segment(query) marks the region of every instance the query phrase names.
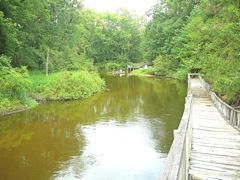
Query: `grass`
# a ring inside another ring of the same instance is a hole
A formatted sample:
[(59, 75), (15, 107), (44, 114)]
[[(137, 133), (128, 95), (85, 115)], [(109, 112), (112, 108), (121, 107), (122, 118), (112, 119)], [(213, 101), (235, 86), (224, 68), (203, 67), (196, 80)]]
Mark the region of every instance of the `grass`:
[(105, 83), (100, 77), (97, 73), (92, 73), (85, 71), (65, 71), (61, 72), (53, 73), (48, 76), (39, 71), (35, 71), (30, 73), (32, 85), (31, 83), (31, 91), (32, 95), (35, 99), (42, 100), (64, 100), (81, 99), (86, 98), (97, 92), (101, 90)]
[(149, 68), (145, 69), (141, 68), (143, 69), (137, 69), (132, 71), (132, 74), (135, 75), (154, 75), (154, 69), (153, 68)]

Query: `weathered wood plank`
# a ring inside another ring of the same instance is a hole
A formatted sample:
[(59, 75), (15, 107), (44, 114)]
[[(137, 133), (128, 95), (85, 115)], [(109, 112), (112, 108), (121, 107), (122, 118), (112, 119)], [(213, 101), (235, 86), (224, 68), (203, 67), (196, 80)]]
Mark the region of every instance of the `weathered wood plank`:
[(240, 174), (239, 176), (238, 172), (223, 172), (212, 170), (203, 169), (195, 168), (190, 168), (189, 173), (194, 177), (191, 179), (197, 179), (201, 180), (203, 179), (207, 180), (210, 179), (227, 180), (239, 180), (240, 178)]
[(232, 175), (230, 176), (235, 176), (236, 179), (238, 176), (236, 168), (235, 170), (231, 170), (227, 169), (214, 166), (210, 166), (205, 164), (204, 165), (200, 164), (191, 164), (191, 169), (199, 169), (199, 171), (203, 172), (207, 172), (211, 171), (215, 173), (216, 174), (223, 174), (221, 173)]
[(193, 136), (194, 137), (209, 138), (209, 140), (220, 139), (226, 139), (231, 140), (240, 141), (240, 137), (235, 135), (237, 137), (232, 137), (231, 135), (225, 134), (227, 135), (221, 134), (219, 136), (216, 134), (204, 133), (206, 134), (196, 133), (194, 131)]
[[(196, 117), (196, 114), (191, 117), (198, 119), (199, 119), (199, 122), (196, 122), (200, 124), (212, 123), (216, 122), (214, 123), (227, 124), (229, 124), (225, 121), (222, 121), (222, 117), (220, 116), (215, 116), (211, 113), (210, 112), (207, 118), (206, 114), (207, 115), (206, 113), (204, 116), (200, 114), (199, 113)], [(215, 124), (217, 125), (219, 124)]]
[(232, 164), (240, 166), (240, 157), (230, 157), (224, 156), (226, 157), (220, 157), (217, 155), (204, 154), (196, 153), (193, 152), (191, 157), (191, 161), (194, 160), (198, 160), (200, 161), (212, 163), (219, 164), (232, 165)]
[(221, 129), (226, 130), (230, 130), (234, 132), (233, 129), (235, 128), (230, 127), (232, 126), (227, 127), (226, 128), (227, 124), (223, 125), (225, 124), (217, 124), (216, 126), (216, 123), (213, 123), (209, 122), (209, 124), (203, 124), (197, 123), (193, 125), (193, 129), (206, 128), (211, 128), (213, 132), (215, 130), (213, 129), (219, 130)]
[(224, 132), (219, 131), (215, 131), (215, 128), (212, 128), (212, 131), (206, 130), (201, 130), (196, 128), (195, 130), (194, 128), (194, 133), (196, 136), (201, 135), (204, 133), (206, 135), (204, 136), (208, 136), (212, 139), (214, 139), (216, 135), (221, 136), (219, 137), (224, 136), (225, 136), (225, 140), (228, 137), (232, 138), (230, 139), (235, 139), (235, 140), (239, 139), (239, 135), (240, 135), (238, 132), (233, 131), (233, 130), (232, 128), (230, 132), (228, 128), (227, 131), (222, 131)]
[(201, 81), (197, 79), (191, 79), (191, 91), (193, 94), (192, 119), (192, 124), (193, 130), (192, 137), (192, 152), (190, 162), (190, 166), (189, 173), (192, 177), (192, 179), (234, 179), (240, 179), (240, 132), (230, 125), (228, 123), (222, 116), (212, 102), (210, 98), (205, 90)]
[(218, 132), (232, 132), (232, 128), (223, 128), (225, 129), (221, 128), (213, 128), (205, 126), (206, 127), (198, 127), (194, 125), (193, 129), (196, 130), (210, 131), (214, 131), (213, 130), (217, 133)]
[(201, 146), (193, 144), (192, 147), (192, 152), (197, 152), (207, 154), (211, 154), (223, 156), (238, 157), (240, 156), (240, 150), (235, 149), (219, 148), (213, 147), (209, 147)]
[[(196, 167), (196, 168), (198, 167), (204, 169), (214, 170), (221, 171), (227, 171), (232, 172), (230, 171), (235, 171), (235, 172), (240, 170), (240, 166), (238, 165), (228, 164), (216, 163), (208, 162), (200, 160), (192, 160), (191, 162), (191, 166), (192, 168)], [(233, 161), (232, 163), (234, 163)]]
[(218, 118), (215, 117), (217, 116), (212, 116), (212, 113), (209, 113), (209, 116), (207, 113), (203, 115), (201, 113), (200, 118), (199, 116), (199, 115), (195, 117), (195, 115), (192, 115), (192, 117), (197, 118), (199, 117), (200, 120), (201, 118), (201, 122), (203, 123), (212, 122), (223, 123), (221, 124), (225, 123), (222, 121), (222, 117), (218, 116)]
[(226, 149), (232, 149), (239, 150), (240, 148), (240, 144), (232, 143), (225, 144), (224, 142), (216, 142), (212, 143), (207, 141), (204, 142), (200, 141), (199, 143), (199, 140), (194, 140), (191, 142), (195, 145), (200, 146), (210, 147)]
[(215, 144), (219, 144), (232, 145), (236, 145), (238, 147), (240, 146), (240, 142), (238, 140), (237, 143), (235, 139), (221, 138), (213, 138), (215, 139), (211, 138), (211, 139), (208, 137), (203, 137), (199, 135), (200, 136), (193, 136), (193, 141), (196, 142), (202, 143), (206, 142), (204, 143)]

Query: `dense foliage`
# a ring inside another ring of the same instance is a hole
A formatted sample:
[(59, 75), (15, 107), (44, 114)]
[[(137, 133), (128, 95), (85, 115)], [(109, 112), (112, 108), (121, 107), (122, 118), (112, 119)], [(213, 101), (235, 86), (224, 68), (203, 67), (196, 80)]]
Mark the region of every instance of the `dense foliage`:
[(32, 92), (35, 99), (42, 100), (66, 100), (81, 99), (86, 98), (101, 90), (105, 83), (100, 77), (97, 73), (90, 73), (86, 71), (63, 71), (65, 72), (61, 72), (53, 74), (52, 74), (46, 78), (45, 79), (44, 74), (37, 72), (32, 73), (31, 78), (33, 83), (32, 86)]
[(144, 75), (144, 76), (147, 75), (155, 75), (156, 73), (155, 74), (155, 69), (153, 68), (149, 68), (145, 69), (143, 68), (139, 68), (141, 69), (137, 69), (132, 71), (132, 75), (141, 75), (139, 76)]
[(17, 68), (13, 68), (10, 66), (10, 62), (8, 58), (4, 56), (0, 57), (0, 109), (0, 114), (10, 110), (15, 110), (29, 106), (33, 106), (37, 103), (29, 97), (27, 93), (30, 87), (30, 79), (26, 69), (26, 67)]
[[(26, 0), (22, 1), (16, 0), (0, 0), (0, 46), (1, 68), (0, 110), (5, 111), (37, 104), (30, 97), (37, 99), (43, 99), (56, 100), (85, 98), (100, 90), (104, 83), (96, 73), (97, 66), (111, 69), (125, 67), (128, 62), (142, 61), (142, 53), (140, 45), (141, 39), (141, 29), (145, 22), (144, 18), (136, 16), (135, 14), (124, 9), (120, 9), (115, 13), (98, 13), (92, 10), (85, 8), (81, 0), (45, 0), (41, 1), (35, 0)], [(36, 69), (39, 73), (46, 69), (47, 78), (41, 73), (36, 74)], [(28, 70), (35, 72), (29, 78)]]
[[(84, 7), (83, 1), (79, 0), (10, 0), (0, 0), (0, 65), (1, 70), (0, 85), (0, 109), (8, 110), (35, 104), (30, 97), (48, 99), (70, 99), (85, 98), (99, 90), (103, 83), (96, 74), (97, 67), (108, 69), (119, 69), (124, 67), (128, 64), (150, 61), (154, 63), (153, 69), (141, 70), (137, 73), (147, 72), (153, 74), (173, 76), (179, 78), (186, 78), (186, 74), (191, 71), (200, 70), (203, 76), (211, 83), (214, 90), (223, 97), (227, 97), (227, 101), (236, 105), (240, 103), (240, 63), (239, 59), (240, 37), (240, 2), (229, 0), (161, 0), (147, 12), (151, 20), (148, 22), (142, 17), (137, 16), (133, 13), (121, 8), (115, 13), (104, 12), (100, 13)], [(29, 78), (28, 71), (46, 71), (47, 77), (40, 75)]]
[(178, 77), (186, 77), (186, 73), (197, 70), (201, 70), (202, 75), (212, 84), (214, 90), (221, 96), (226, 95), (227, 101), (237, 105), (240, 100), (240, 56), (239, 52), (240, 44), (240, 1), (224, 0), (162, 0), (156, 5), (155, 5), (149, 13), (153, 19), (147, 24), (146, 28), (144, 45), (146, 50), (145, 57), (154, 61), (155, 67), (158, 74), (169, 74)]
[(140, 45), (141, 41), (141, 29), (145, 22), (143, 17), (139, 17), (128, 11), (124, 9), (119, 9), (116, 14), (105, 12), (107, 13), (98, 13), (92, 10), (88, 9), (84, 9), (80, 12), (83, 21), (80, 25), (82, 30), (81, 34), (82, 49), (86, 54), (89, 58), (93, 59), (95, 64), (96, 64), (100, 67), (112, 67), (120, 65), (120, 66), (125, 67), (128, 62), (137, 62), (142, 60), (142, 53)]
[(145, 22), (143, 17), (138, 17), (135, 14), (124, 9), (120, 9), (115, 13), (98, 13), (92, 10), (83, 7), (82, 2), (77, 0), (70, 1), (68, 0), (46, 0), (42, 1), (34, 0), (27, 0), (23, 1), (15, 0), (2, 0), (0, 3), (0, 54), (4, 54), (12, 59), (11, 65), (15, 67), (26, 66), (30, 69), (42, 69), (44, 68), (47, 55), (49, 55), (49, 67), (50, 71), (55, 70), (94, 70), (93, 63), (100, 65), (111, 61), (117, 63), (125, 63), (129, 61), (136, 62), (142, 60), (140, 46), (141, 36), (140, 38), (141, 29)]
[(78, 71), (66, 71), (55, 73), (53, 73), (46, 77), (42, 71), (34, 71), (29, 74), (26, 67), (16, 68), (11, 67), (9, 58), (2, 56), (0, 58), (0, 114), (4, 114), (5, 112), (27, 108), (33, 106), (37, 104), (35, 100), (45, 101), (46, 100), (64, 100), (81, 99), (86, 98), (101, 90), (105, 83), (96, 72)]

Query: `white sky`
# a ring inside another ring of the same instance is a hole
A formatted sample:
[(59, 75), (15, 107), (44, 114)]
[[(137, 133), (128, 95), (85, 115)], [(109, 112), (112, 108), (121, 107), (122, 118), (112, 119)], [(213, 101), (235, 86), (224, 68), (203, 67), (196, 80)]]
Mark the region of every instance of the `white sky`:
[(116, 12), (117, 9), (121, 7), (121, 8), (125, 8), (130, 11), (134, 11), (139, 15), (145, 15), (145, 12), (150, 8), (157, 3), (157, 0), (83, 0), (83, 2), (85, 6), (96, 10), (101, 12), (103, 11)]

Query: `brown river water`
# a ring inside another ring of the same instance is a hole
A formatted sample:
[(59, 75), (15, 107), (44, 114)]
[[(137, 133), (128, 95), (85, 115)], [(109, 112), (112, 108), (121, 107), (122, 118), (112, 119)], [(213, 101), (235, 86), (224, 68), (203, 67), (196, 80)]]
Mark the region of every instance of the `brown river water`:
[(77, 179), (88, 180), (150, 180), (158, 179), (165, 161), (173, 139), (173, 130), (178, 127), (184, 108), (184, 98), (186, 95), (187, 84), (185, 83), (170, 79), (155, 77), (114, 76), (108, 75), (103, 75), (109, 90), (95, 95), (88, 99), (83, 100), (60, 102), (47, 102), (29, 110), (5, 116), (0, 118), (0, 179), (5, 180), (73, 180)]

